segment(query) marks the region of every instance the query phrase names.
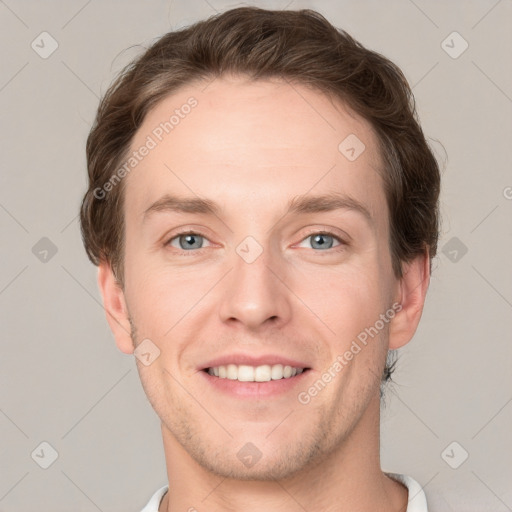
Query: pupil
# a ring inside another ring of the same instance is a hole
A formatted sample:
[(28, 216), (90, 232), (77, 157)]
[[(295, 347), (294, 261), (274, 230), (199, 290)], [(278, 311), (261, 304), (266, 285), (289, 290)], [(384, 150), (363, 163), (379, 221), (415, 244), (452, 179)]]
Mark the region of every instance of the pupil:
[(324, 237), (329, 237), (329, 235), (325, 235), (319, 234), (320, 235), (315, 235), (314, 239), (317, 244), (322, 247), (325, 246), (329, 249), (332, 244), (327, 243), (324, 239), (326, 238)]
[(184, 235), (185, 241), (185, 248), (189, 248), (194, 246), (198, 247), (197, 246), (196, 236), (192, 234), (187, 234), (189, 235)]

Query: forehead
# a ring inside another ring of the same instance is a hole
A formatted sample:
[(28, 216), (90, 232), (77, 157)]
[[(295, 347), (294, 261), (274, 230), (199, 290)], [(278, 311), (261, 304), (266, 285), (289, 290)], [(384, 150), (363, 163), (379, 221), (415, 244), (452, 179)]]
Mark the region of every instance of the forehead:
[(127, 215), (141, 215), (153, 203), (166, 194), (212, 198), (228, 210), (231, 205), (238, 215), (257, 211), (279, 209), (294, 197), (312, 194), (343, 192), (365, 204), (375, 218), (377, 226), (385, 230), (382, 213), (387, 209), (380, 173), (381, 163), (376, 136), (370, 124), (338, 101), (333, 101), (320, 92), (283, 81), (250, 81), (246, 79), (222, 77), (213, 81), (190, 84), (160, 101), (148, 114), (132, 141), (131, 151), (139, 152), (143, 146), (151, 147), (139, 161), (127, 177), (125, 204)]

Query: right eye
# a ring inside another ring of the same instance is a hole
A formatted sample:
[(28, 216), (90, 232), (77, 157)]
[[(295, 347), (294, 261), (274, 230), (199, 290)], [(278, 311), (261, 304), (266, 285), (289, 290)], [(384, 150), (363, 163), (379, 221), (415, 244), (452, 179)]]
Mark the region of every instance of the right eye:
[(195, 249), (200, 249), (204, 248), (202, 242), (207, 239), (202, 235), (193, 231), (189, 230), (175, 234), (167, 241), (165, 245), (169, 245), (180, 250), (188, 252)]

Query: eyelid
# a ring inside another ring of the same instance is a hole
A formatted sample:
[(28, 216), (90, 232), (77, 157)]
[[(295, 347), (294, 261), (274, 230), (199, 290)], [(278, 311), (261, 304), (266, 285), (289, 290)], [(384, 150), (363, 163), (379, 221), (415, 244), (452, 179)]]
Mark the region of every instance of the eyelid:
[(308, 229), (306, 232), (306, 235), (301, 238), (300, 242), (304, 241), (308, 237), (316, 234), (320, 234), (332, 236), (332, 237), (337, 239), (341, 244), (345, 245), (349, 245), (351, 239), (349, 235), (345, 233), (341, 234), (334, 228), (326, 226), (319, 228), (317, 227)]
[[(350, 239), (350, 236), (343, 237), (336, 232), (333, 228), (326, 227), (322, 228), (316, 228), (310, 228), (298, 243), (302, 243), (308, 238), (313, 235), (324, 235), (331, 236), (339, 242), (339, 245), (328, 249), (324, 251), (314, 251), (317, 252), (331, 252), (335, 251), (340, 247), (350, 245), (346, 238)], [(208, 247), (202, 247), (198, 249), (189, 250), (189, 251), (172, 246), (171, 245), (171, 241), (182, 236), (189, 234), (197, 235), (208, 241), (210, 244), (214, 245), (202, 231), (201, 229), (185, 228), (183, 230), (172, 233), (172, 235), (165, 237), (164, 247), (173, 247), (173, 249), (179, 252), (192, 254), (207, 248)]]
[(185, 228), (181, 231), (175, 232), (168, 236), (164, 237), (164, 247), (171, 247), (178, 252), (187, 253), (191, 253), (201, 251), (202, 249), (206, 249), (206, 247), (201, 247), (200, 249), (196, 249), (188, 251), (172, 246), (171, 246), (171, 242), (175, 239), (185, 235), (190, 234), (198, 235), (206, 240), (213, 245), (213, 244), (206, 235), (202, 233), (201, 229)]
[(330, 236), (339, 242), (339, 245), (326, 249), (322, 251), (315, 251), (313, 252), (324, 253), (335, 252), (342, 249), (349, 245), (349, 242), (343, 237), (331, 229), (312, 229), (304, 236), (303, 236), (298, 244), (293, 244), (295, 246), (300, 244), (310, 237), (314, 235), (325, 235)]

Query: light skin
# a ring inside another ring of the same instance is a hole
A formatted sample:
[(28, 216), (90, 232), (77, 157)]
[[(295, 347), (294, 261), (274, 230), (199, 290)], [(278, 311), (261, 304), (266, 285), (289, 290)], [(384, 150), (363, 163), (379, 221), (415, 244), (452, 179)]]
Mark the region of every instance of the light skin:
[[(368, 122), (315, 90), (277, 80), (255, 82), (241, 77), (225, 76), (212, 82), (189, 85), (161, 101), (149, 112), (131, 145), (138, 149), (155, 128), (193, 95), (199, 103), (125, 178), (125, 221), (124, 290), (118, 285), (107, 261), (99, 266), (98, 280), (108, 318), (119, 350), (132, 355), (135, 346), (148, 337), (161, 353), (148, 367), (136, 359), (141, 383), (160, 420), (170, 486), (159, 511), (271, 511), (401, 512), (407, 508), (407, 489), (384, 474), (380, 468), (379, 443), (380, 380), (388, 349), (400, 348), (412, 338), (419, 323), (430, 278), (428, 256), (422, 255), (403, 267), (405, 275), (399, 280), (393, 274), (389, 249), (389, 223), (376, 136)], [(310, 369), (288, 390), (265, 397), (238, 397), (211, 386), (201, 369), (214, 358), (232, 353), (254, 355), (273, 354), (305, 362)], [(312, 386), (364, 329), (371, 326), (397, 302), (402, 308), (307, 405), (299, 403), (296, 395)], [(342, 193), (361, 203), (371, 215), (371, 222), (355, 209), (341, 208), (328, 211), (286, 212), (292, 198)], [(167, 209), (143, 213), (165, 195), (209, 200), (219, 204), (218, 214), (177, 212)], [(349, 161), (338, 149), (339, 143), (353, 133), (367, 146), (357, 160)], [(251, 264), (241, 257), (236, 247), (250, 235), (263, 251)], [(261, 452), (261, 459), (249, 468), (236, 455), (249, 442)], [(187, 249), (186, 235), (178, 236), (180, 229), (193, 231), (193, 249)]]

